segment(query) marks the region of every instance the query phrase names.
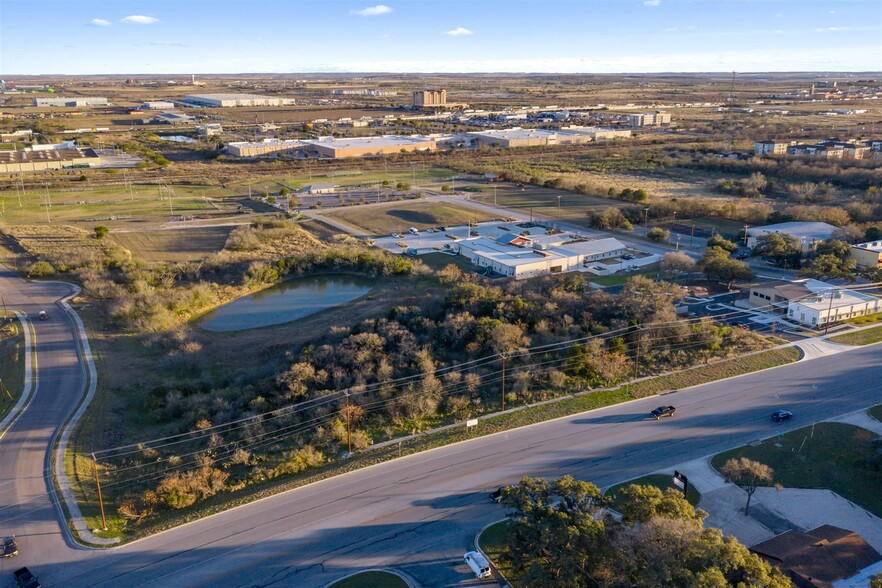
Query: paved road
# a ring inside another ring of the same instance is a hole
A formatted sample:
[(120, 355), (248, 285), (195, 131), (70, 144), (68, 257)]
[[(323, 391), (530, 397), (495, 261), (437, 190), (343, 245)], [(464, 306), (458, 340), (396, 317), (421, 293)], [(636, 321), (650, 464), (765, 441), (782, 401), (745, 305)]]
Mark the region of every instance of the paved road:
[[(72, 292), (69, 286), (57, 283), (26, 283), (4, 268), (0, 272), (0, 291), (8, 307), (22, 310), (34, 319), (42, 309), (51, 317), (46, 321), (33, 320), (39, 376), (31, 405), (7, 431), (0, 441), (0, 535), (15, 534), (22, 556), (0, 563), (0, 570), (7, 571), (14, 566), (37, 564), (46, 560), (63, 562), (78, 557), (78, 552), (69, 548), (59, 526), (57, 513), (51, 501), (46, 473), (48, 467), (47, 448), (55, 432), (74, 408), (83, 391), (83, 373), (76, 350), (72, 326), (64, 312), (53, 303)], [(3, 573), (3, 583), (12, 578)]]
[[(669, 395), (662, 401), (678, 406), (677, 417), (656, 422), (644, 415), (662, 399), (652, 398), (479, 439), (390, 462), (257, 502), (123, 547), (105, 551), (74, 550), (65, 545), (51, 507), (29, 513), (18, 502), (31, 499), (35, 507), (48, 506), (42, 474), (42, 451), (60, 417), (72, 406), (61, 398), (76, 387), (81, 372), (64, 349), (69, 333), (59, 320), (37, 325), (41, 345), (40, 386), (33, 407), (0, 444), (0, 464), (5, 488), (0, 526), (23, 536), (21, 557), (0, 563), (0, 585), (11, 585), (9, 570), (23, 564), (32, 566), (46, 586), (319, 586), (358, 569), (389, 566), (401, 569), (427, 587), (477, 584), (461, 559), (480, 527), (503, 516), (502, 508), (489, 502), (487, 493), (501, 483), (513, 483), (523, 475), (555, 477), (568, 473), (604, 486), (769, 435), (862, 408), (882, 399), (882, 347), (868, 347)], [(792, 424), (772, 425), (768, 416), (776, 408), (788, 408), (797, 415)]]

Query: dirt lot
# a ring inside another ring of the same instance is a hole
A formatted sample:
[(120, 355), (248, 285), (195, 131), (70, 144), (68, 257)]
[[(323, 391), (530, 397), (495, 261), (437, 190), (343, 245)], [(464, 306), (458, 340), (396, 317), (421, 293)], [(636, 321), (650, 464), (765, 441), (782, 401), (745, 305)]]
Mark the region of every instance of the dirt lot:
[(222, 249), (233, 226), (214, 226), (210, 227), (195, 227), (184, 229), (121, 232), (111, 233), (110, 237), (119, 245), (131, 252), (133, 257), (148, 262), (176, 262), (202, 259)]

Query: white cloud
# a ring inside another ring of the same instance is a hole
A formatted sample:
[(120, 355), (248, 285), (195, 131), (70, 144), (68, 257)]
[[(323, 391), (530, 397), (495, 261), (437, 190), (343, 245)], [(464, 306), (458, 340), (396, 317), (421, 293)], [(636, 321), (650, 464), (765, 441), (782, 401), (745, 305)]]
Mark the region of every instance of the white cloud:
[(90, 21), (91, 26), (101, 26), (105, 27), (111, 25), (110, 21), (103, 19), (95, 18)]
[(393, 12), (393, 10), (391, 7), (384, 5), (375, 5), (377, 6), (372, 6), (359, 10), (353, 10), (349, 13), (353, 15), (366, 16), (376, 16), (386, 14)]
[(833, 27), (817, 28), (813, 30), (816, 32), (842, 32), (849, 31), (853, 30), (852, 27), (839, 27), (831, 26)]
[(128, 24), (132, 24), (147, 25), (157, 23), (158, 19), (153, 17), (141, 15), (131, 15), (121, 19), (121, 22)]
[(656, 7), (660, 5), (661, 4), (661, 0), (644, 0), (643, 5), (645, 6), (652, 7)]
[(442, 33), (449, 36), (465, 36), (474, 34), (474, 32), (464, 27), (458, 27), (456, 28)]

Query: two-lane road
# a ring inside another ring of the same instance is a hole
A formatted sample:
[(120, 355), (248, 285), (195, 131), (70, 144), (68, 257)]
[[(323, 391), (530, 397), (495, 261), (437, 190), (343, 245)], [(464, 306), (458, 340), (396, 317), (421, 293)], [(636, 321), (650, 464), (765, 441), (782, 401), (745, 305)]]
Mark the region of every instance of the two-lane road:
[[(47, 586), (292, 586), (317, 587), (359, 569), (390, 566), (402, 569), (425, 586), (451, 586), (476, 582), (460, 558), (482, 526), (501, 517), (504, 509), (489, 502), (486, 494), (500, 484), (516, 482), (523, 475), (555, 477), (568, 473), (604, 486), (655, 470), (855, 410), (882, 401), (882, 347), (873, 346), (679, 392), (573, 416), (392, 461), (253, 503), (120, 548), (101, 551), (74, 550), (62, 544), (57, 527), (47, 537), (47, 547), (37, 547), (38, 558), (22, 552)], [(657, 421), (646, 418), (648, 411), (663, 402), (677, 406), (677, 416)], [(769, 421), (772, 410), (785, 407), (797, 415), (791, 423), (776, 426)], [(14, 566), (4, 562), (3, 571)]]

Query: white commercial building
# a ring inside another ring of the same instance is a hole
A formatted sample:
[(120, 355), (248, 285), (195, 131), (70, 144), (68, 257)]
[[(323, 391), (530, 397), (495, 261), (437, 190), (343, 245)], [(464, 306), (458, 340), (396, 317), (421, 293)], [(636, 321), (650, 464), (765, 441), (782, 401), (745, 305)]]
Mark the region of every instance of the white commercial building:
[(588, 263), (618, 256), (624, 253), (626, 246), (614, 238), (561, 243), (563, 235), (556, 236), (557, 245), (547, 245), (548, 238), (539, 242), (527, 237), (508, 233), (496, 239), (481, 238), (466, 240), (458, 242), (458, 252), (469, 259), (476, 266), (486, 268), (500, 275), (517, 279), (523, 279), (551, 273), (560, 273), (579, 269)]
[(630, 126), (635, 127), (658, 126), (669, 124), (671, 123), (671, 114), (661, 111), (654, 111), (656, 112), (647, 113), (629, 114), (628, 118)]
[(806, 288), (812, 291), (812, 296), (799, 301), (791, 301), (788, 305), (787, 315), (789, 319), (811, 327), (821, 326), (852, 318), (879, 313), (882, 309), (882, 299), (852, 290), (842, 289), (826, 283), (807, 279)]
[(189, 95), (185, 97), (184, 101), (189, 104), (196, 106), (213, 107), (245, 107), (268, 106), (286, 106), (295, 104), (294, 98), (285, 98), (248, 94), (200, 94), (198, 95)]
[(173, 110), (175, 107), (175, 103), (168, 101), (145, 101), (139, 106), (139, 110)]

